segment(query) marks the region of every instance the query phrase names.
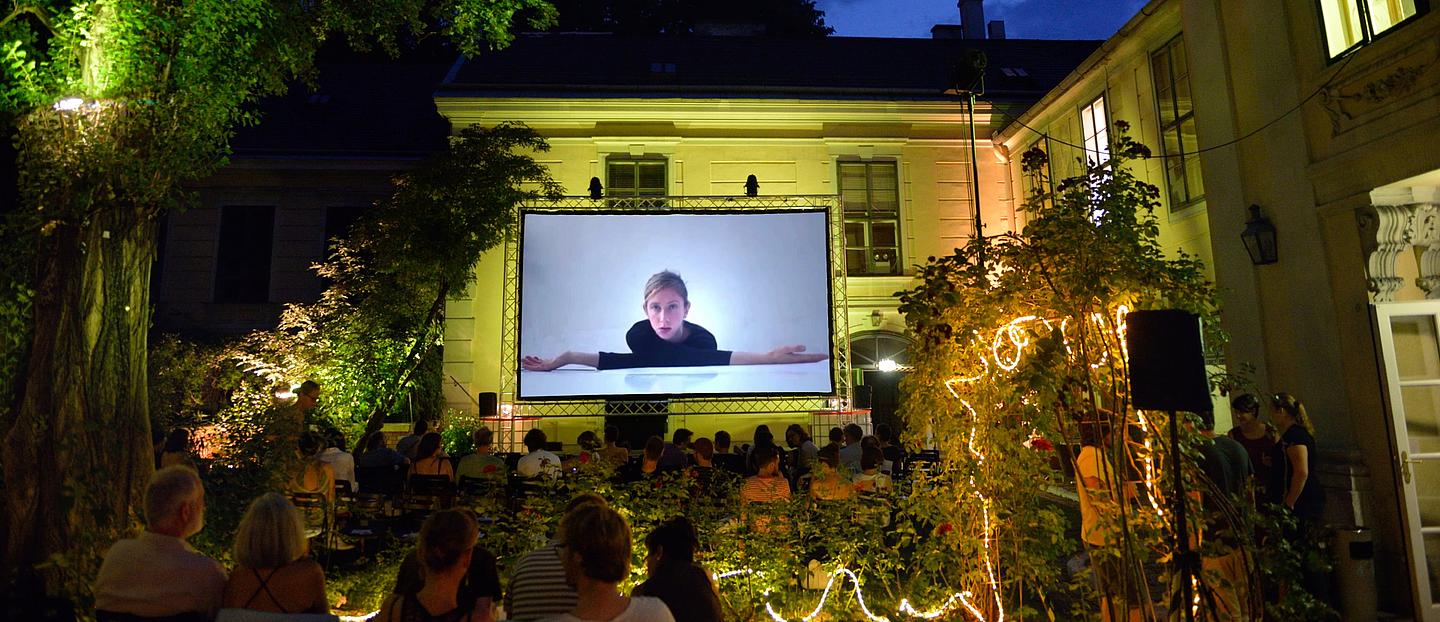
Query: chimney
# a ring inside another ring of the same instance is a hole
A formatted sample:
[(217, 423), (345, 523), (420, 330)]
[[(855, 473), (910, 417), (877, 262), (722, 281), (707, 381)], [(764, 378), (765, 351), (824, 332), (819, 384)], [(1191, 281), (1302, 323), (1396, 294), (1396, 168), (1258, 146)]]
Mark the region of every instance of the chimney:
[(959, 9), (961, 20), (961, 27), (963, 31), (962, 38), (967, 39), (986, 39), (983, 0), (958, 0), (957, 5)]
[(990, 39), (1005, 39), (1006, 37), (1004, 20), (992, 20), (987, 23), (988, 37)]

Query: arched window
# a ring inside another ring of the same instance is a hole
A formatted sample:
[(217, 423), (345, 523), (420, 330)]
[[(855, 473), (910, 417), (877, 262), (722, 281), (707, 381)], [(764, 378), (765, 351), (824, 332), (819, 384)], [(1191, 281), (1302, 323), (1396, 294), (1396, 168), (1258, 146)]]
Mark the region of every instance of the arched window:
[(851, 364), (853, 369), (878, 370), (880, 361), (889, 359), (901, 367), (909, 366), (909, 347), (912, 342), (910, 338), (902, 334), (883, 330), (857, 332), (851, 336)]

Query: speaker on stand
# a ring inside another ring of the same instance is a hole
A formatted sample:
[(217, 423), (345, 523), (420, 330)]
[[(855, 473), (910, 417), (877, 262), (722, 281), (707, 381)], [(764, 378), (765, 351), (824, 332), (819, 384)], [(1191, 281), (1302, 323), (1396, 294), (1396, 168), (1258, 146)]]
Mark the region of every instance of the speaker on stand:
[(1194, 622), (1194, 613), (1190, 604), (1193, 598), (1191, 580), (1200, 569), (1198, 554), (1191, 552), (1186, 530), (1187, 521), (1183, 475), (1180, 465), (1184, 458), (1180, 451), (1177, 412), (1204, 412), (1212, 409), (1204, 356), (1200, 320), (1195, 314), (1179, 310), (1132, 311), (1126, 316), (1129, 380), (1132, 405), (1137, 409), (1167, 411), (1169, 416), (1169, 430), (1174, 488), (1173, 506), (1175, 547), (1178, 551), (1176, 568), (1182, 575), (1179, 594), (1172, 595), (1171, 611), (1184, 610), (1184, 620)]

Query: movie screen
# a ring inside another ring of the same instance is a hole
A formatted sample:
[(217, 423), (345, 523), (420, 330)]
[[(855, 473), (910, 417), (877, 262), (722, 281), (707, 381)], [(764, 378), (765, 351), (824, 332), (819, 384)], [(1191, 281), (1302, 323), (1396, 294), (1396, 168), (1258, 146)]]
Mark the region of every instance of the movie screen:
[(525, 212), (522, 217), (518, 399), (531, 400), (600, 397), (825, 395), (832, 393), (830, 289), (825, 211), (703, 213)]

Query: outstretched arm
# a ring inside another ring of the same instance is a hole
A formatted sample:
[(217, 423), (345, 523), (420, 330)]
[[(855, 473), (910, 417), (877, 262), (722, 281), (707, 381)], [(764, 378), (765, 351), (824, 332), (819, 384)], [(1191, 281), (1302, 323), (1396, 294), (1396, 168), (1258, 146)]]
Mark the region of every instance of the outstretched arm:
[(738, 351), (731, 353), (730, 365), (752, 365), (775, 364), (806, 363), (822, 361), (828, 358), (828, 353), (805, 353), (805, 346), (796, 344), (781, 346), (769, 352), (761, 353), (744, 352)]
[(567, 351), (556, 357), (549, 359), (533, 356), (526, 356), (522, 358), (521, 365), (522, 369), (530, 371), (550, 371), (568, 364), (576, 364), (595, 368), (599, 368), (599, 353), (593, 352), (579, 352)]

